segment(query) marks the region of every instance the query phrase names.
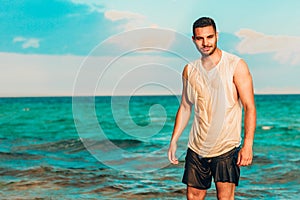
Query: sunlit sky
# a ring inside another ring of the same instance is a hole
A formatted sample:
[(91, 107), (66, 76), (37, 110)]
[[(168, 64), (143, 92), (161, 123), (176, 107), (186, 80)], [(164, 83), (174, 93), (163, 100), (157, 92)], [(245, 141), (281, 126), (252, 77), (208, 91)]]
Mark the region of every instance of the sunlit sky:
[[(149, 51), (147, 55), (136, 53), (124, 58), (108, 68), (102, 64), (112, 59), (113, 54), (108, 54), (116, 49), (122, 49), (132, 50), (129, 44), (148, 37), (151, 44), (152, 37), (145, 34), (134, 31), (143, 28), (149, 28), (169, 31), (187, 37), (180, 42), (192, 43), (191, 38), (192, 34), (191, 29), (192, 24), (198, 17), (207, 16), (215, 19), (219, 33), (219, 47), (224, 50), (236, 54), (244, 59), (248, 64), (253, 77), (255, 93), (259, 94), (282, 93), (300, 93), (300, 0), (228, 0), (224, 1), (216, 0), (155, 0), (151, 1), (141, 0), (42, 0), (0, 0), (0, 11), (1, 30), (0, 35), (0, 81), (0, 96), (70, 96), (76, 94), (90, 95), (93, 91), (93, 95), (133, 94), (138, 90), (144, 94), (180, 93), (180, 73), (186, 63), (163, 53)], [(154, 46), (165, 42), (164, 47), (171, 45), (178, 37), (171, 38), (162, 34), (157, 34)], [(79, 90), (76, 85), (80, 73), (84, 73), (84, 69), (89, 70), (85, 78), (81, 80)], [(92, 57), (95, 65), (89, 67), (85, 61)], [(124, 76), (131, 80), (138, 78), (139, 82), (125, 81)], [(199, 55), (195, 47), (191, 46), (191, 50), (195, 55)], [(88, 74), (93, 74), (94, 70), (98, 72), (89, 80)], [(92, 53), (98, 48), (103, 48), (96, 54)], [(171, 81), (160, 83), (166, 79)], [(155, 65), (151, 65), (155, 59)], [(93, 83), (82, 83), (92, 81)], [(119, 39), (123, 37), (124, 41)]]

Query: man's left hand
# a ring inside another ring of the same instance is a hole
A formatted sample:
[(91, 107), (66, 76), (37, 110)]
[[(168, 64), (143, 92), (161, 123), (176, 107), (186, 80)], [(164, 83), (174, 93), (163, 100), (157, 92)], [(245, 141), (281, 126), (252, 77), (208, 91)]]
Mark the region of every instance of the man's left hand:
[(240, 151), (239, 151), (237, 163), (238, 166), (246, 166), (251, 165), (253, 157), (252, 148), (250, 148), (242, 147)]

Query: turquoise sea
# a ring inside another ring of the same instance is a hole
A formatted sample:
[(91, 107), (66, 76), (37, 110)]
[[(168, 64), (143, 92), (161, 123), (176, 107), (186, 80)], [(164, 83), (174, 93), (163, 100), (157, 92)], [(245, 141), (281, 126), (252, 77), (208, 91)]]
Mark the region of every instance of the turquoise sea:
[[(166, 151), (173, 127), (176, 112), (179, 104), (177, 96), (136, 96), (132, 97), (38, 97), (16, 98), (0, 98), (0, 199), (153, 199), (185, 199), (185, 185), (181, 183), (188, 130), (184, 133), (178, 146), (180, 161), (179, 165), (169, 165)], [(254, 158), (253, 165), (241, 168), (241, 179), (236, 191), (236, 199), (299, 199), (300, 183), (300, 95), (256, 95), (257, 115), (257, 127), (254, 146)], [(208, 192), (208, 199), (215, 199), (216, 192), (213, 186)]]

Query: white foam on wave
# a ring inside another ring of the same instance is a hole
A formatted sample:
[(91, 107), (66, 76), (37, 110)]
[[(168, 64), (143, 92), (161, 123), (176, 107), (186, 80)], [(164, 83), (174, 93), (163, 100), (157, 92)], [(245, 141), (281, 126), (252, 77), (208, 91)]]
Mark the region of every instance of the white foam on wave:
[(265, 130), (269, 130), (273, 128), (273, 126), (262, 126), (262, 129)]

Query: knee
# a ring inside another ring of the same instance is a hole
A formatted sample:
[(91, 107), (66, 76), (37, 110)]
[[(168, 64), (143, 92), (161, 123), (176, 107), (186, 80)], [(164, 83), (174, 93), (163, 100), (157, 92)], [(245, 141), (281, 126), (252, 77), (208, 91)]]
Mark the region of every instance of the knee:
[(222, 182), (217, 182), (216, 185), (217, 192), (217, 196), (218, 200), (234, 200), (235, 186), (236, 185), (232, 183)]
[(197, 199), (197, 200), (202, 199), (204, 199), (206, 195), (206, 190), (202, 190), (191, 187), (188, 187), (187, 190), (187, 198), (188, 200), (192, 200)]
[(234, 200), (234, 193), (217, 193), (217, 199), (220, 200)]
[(217, 199), (220, 200), (234, 200), (234, 196), (228, 196), (230, 197), (226, 196), (228, 197), (220, 196), (218, 194)]

